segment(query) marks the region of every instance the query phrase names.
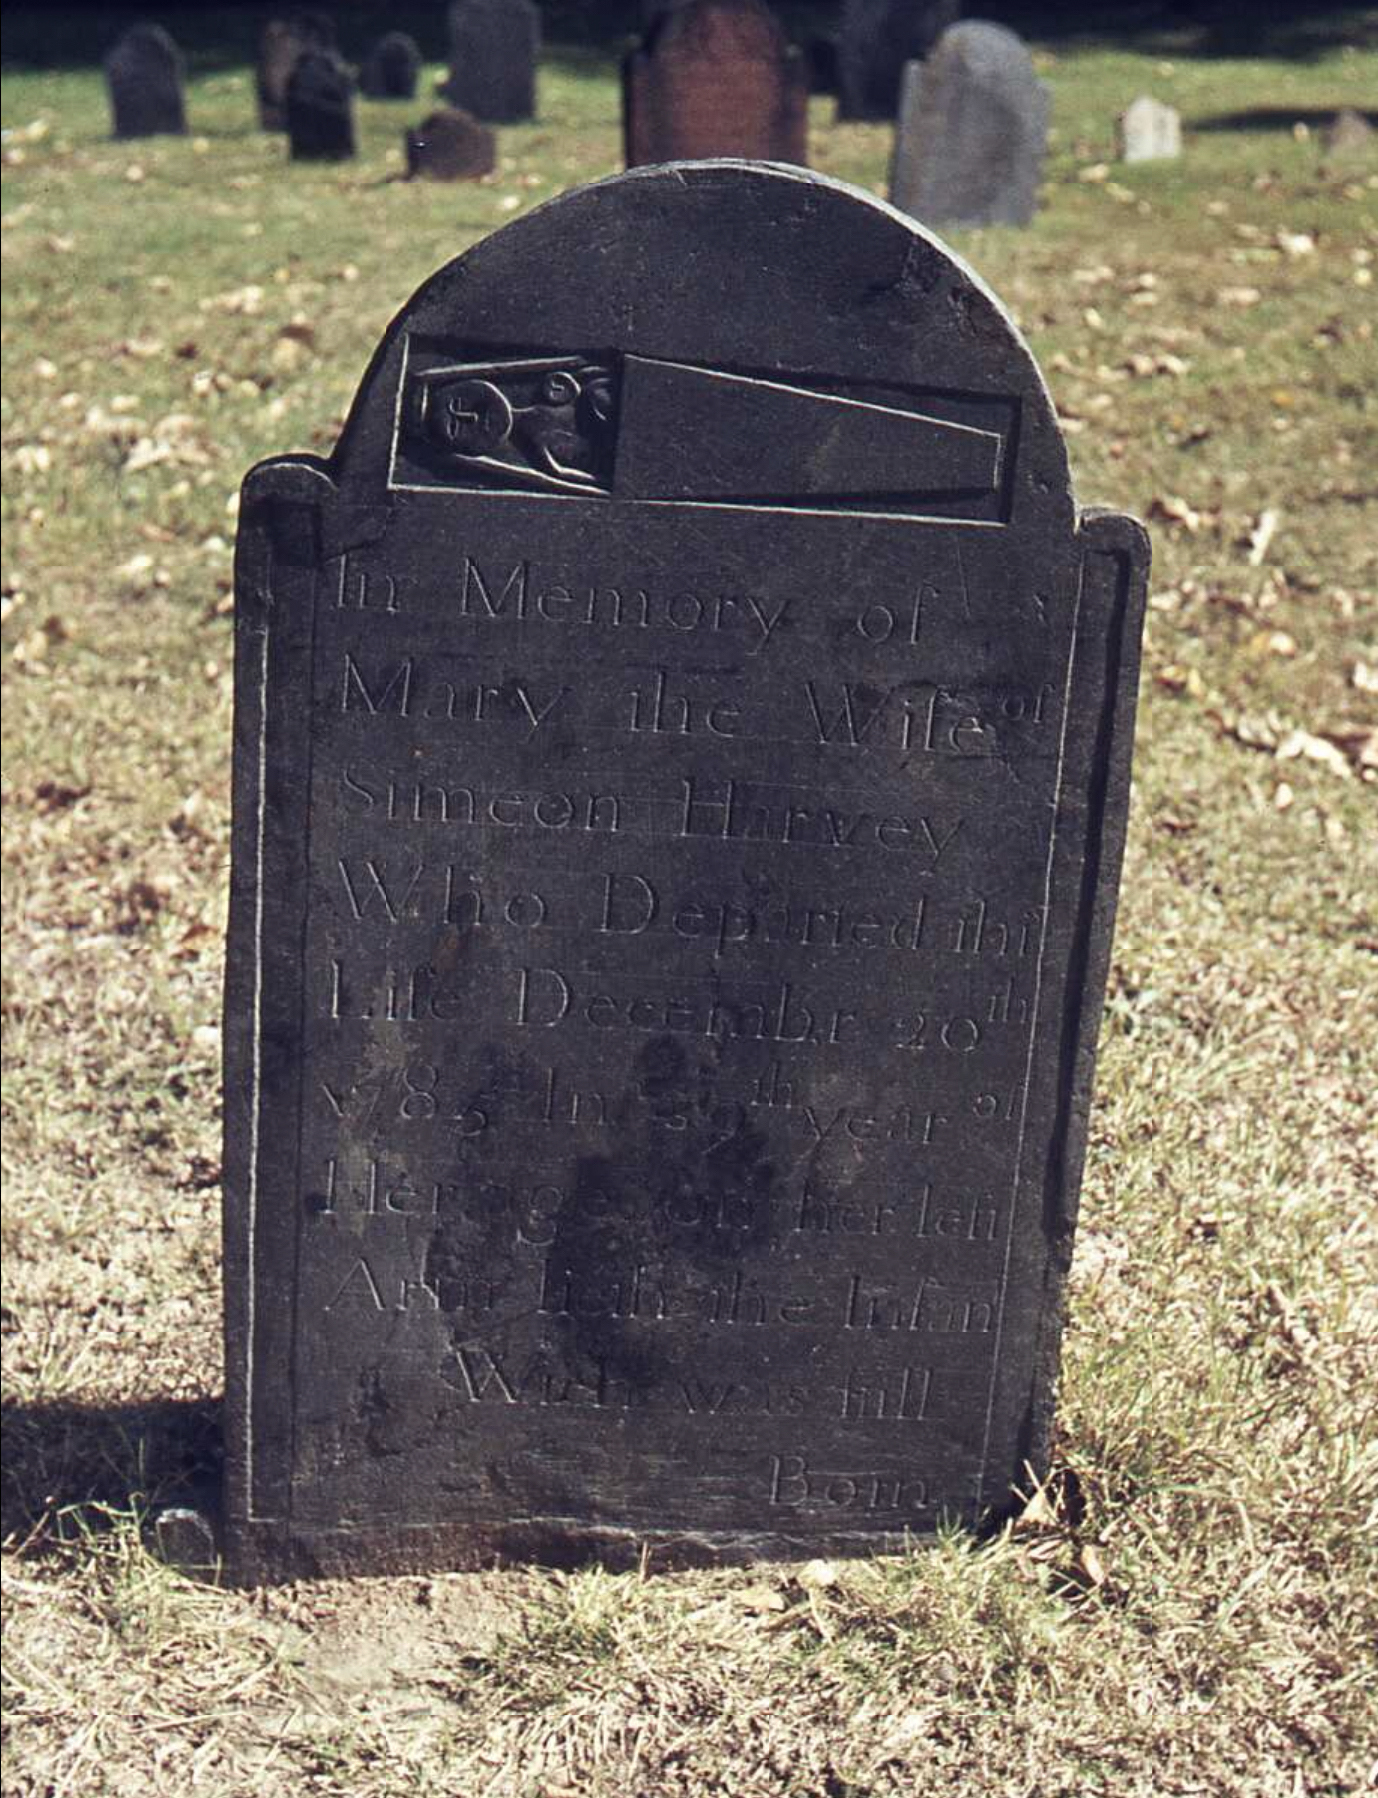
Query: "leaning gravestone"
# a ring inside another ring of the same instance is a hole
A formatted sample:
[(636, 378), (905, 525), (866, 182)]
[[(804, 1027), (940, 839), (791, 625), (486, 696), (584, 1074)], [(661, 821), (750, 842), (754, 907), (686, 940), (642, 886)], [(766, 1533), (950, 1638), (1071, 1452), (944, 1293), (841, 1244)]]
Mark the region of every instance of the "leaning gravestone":
[(355, 139), (353, 110), (354, 86), (350, 69), (337, 55), (326, 51), (306, 51), (295, 62), (287, 87), (286, 122), (292, 160), (345, 160), (355, 156)]
[(958, 21), (963, 9), (961, 0), (846, 0), (837, 47), (838, 118), (894, 121), (899, 105), (903, 70), (908, 61), (926, 57), (943, 33)]
[(264, 130), (285, 130), (287, 125), (287, 89), (292, 72), (299, 57), (309, 50), (334, 51), (336, 47), (335, 27), (328, 14), (312, 10), (300, 10), (266, 22), (260, 35), (256, 82), (260, 127)]
[(667, 1562), (893, 1549), (944, 1521), (998, 1517), (1046, 1466), (1052, 1393), (1125, 820), (1148, 544), (1132, 519), (1076, 509), (1053, 405), (1025, 345), (987, 288), (934, 238), (862, 192), (785, 168), (720, 162), (650, 170), (570, 193), (481, 243), (426, 283), (386, 333), (332, 456), (264, 462), (244, 485), (238, 541), (234, 837), (226, 1038), (228, 1559), (235, 1578), (476, 1565), (504, 1556)]
[(532, 0), (454, 0), (448, 12), (450, 72), (441, 94), (448, 103), (488, 123), (517, 123), (534, 117), (536, 69), (540, 45), (540, 17)]
[(766, 0), (689, 0), (662, 15), (641, 47), (628, 56), (623, 71), (625, 161), (629, 167), (675, 160), (735, 156), (806, 164), (809, 69), (800, 54), (788, 45), (783, 29)]
[(973, 20), (947, 32), (926, 62), (908, 64), (892, 162), (891, 199), (897, 207), (929, 225), (983, 226), (993, 224), (1028, 225), (1036, 211), (1038, 183), (1047, 141), (1049, 92), (1036, 76), (1027, 50), (1017, 35), (1001, 26)]
[(1119, 159), (1130, 163), (1179, 157), (1181, 153), (1181, 128), (1180, 115), (1175, 108), (1146, 95), (1135, 99), (1117, 119), (1117, 150)]
[(408, 131), (404, 140), (408, 177), (443, 181), (478, 178), (492, 171), (496, 160), (495, 135), (491, 129), (461, 110), (445, 108), (432, 113), (419, 125)]
[(361, 94), (373, 99), (411, 99), (415, 97), (421, 64), (420, 52), (413, 38), (402, 32), (389, 32), (376, 41), (361, 67), (359, 81)]
[(104, 64), (112, 111), (112, 135), (119, 139), (165, 134), (182, 135), (186, 130), (183, 90), (186, 66), (176, 43), (161, 26), (139, 23), (126, 31), (105, 57)]

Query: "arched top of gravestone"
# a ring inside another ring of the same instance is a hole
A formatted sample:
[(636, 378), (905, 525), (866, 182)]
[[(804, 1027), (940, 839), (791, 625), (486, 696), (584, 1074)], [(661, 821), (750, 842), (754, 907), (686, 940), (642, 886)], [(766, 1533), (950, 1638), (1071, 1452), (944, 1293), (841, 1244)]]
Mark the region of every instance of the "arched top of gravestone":
[(113, 73), (129, 64), (135, 64), (141, 69), (160, 64), (180, 77), (184, 74), (184, 61), (175, 41), (164, 27), (148, 20), (132, 24), (108, 50), (104, 59), (106, 70)]
[[(638, 169), (558, 198), (478, 244), (429, 279), (392, 323), (369, 366), (331, 461), (291, 459), (333, 479), (350, 509), (386, 507), (416, 489), (533, 493), (588, 502), (651, 499), (775, 505), (786, 511), (848, 510), (994, 526), (1072, 529), (1075, 517), (1063, 440), (1042, 378), (1014, 323), (981, 279), (937, 238), (886, 204), (849, 186), (790, 166), (717, 160)], [(780, 492), (750, 488), (752, 464), (783, 438), (810, 439), (826, 421), (834, 461), (854, 455), (868, 468), (782, 474)]]

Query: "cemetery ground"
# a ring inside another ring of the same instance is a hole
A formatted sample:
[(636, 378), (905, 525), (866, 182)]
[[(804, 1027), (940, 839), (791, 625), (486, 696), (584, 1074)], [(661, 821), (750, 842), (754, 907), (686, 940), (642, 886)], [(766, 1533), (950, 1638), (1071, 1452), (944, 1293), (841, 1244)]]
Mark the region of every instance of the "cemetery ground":
[[(425, 107), (361, 102), (358, 162), (289, 167), (282, 140), (257, 133), (248, 70), (192, 75), (187, 139), (112, 144), (98, 71), (5, 81), (5, 1312), (6, 1795), (267, 1794), (880, 1798), (882, 1794), (1334, 1796), (1363, 1790), (1378, 1770), (1378, 1434), (1375, 1430), (1378, 1026), (1378, 506), (1374, 492), (1378, 176), (1372, 163), (1322, 165), (1317, 122), (1378, 87), (1378, 56), (1332, 50), (1309, 63), (1232, 61), (1065, 45), (1038, 60), (1053, 93), (1054, 140), (1034, 228), (953, 238), (1019, 317), (1065, 416), (1080, 496), (1145, 515), (1156, 547), (1131, 822), (1072, 1288), (1053, 1473), (1019, 1520), (983, 1544), (952, 1536), (892, 1559), (648, 1577), (527, 1570), (228, 1592), (181, 1578), (143, 1545), (150, 1511), (215, 1476), (220, 1381), (218, 1036), (228, 845), (231, 548), (238, 478), (265, 453), (328, 448), (382, 326), (439, 263), (552, 193), (619, 166), (615, 63), (592, 55), (546, 62), (538, 123), (502, 131), (495, 176), (455, 187), (399, 184), (401, 132)], [(1188, 150), (1182, 163), (1113, 165), (1113, 116), (1142, 90), (1183, 110)], [(813, 103), (813, 165), (883, 192), (889, 130), (832, 124), (830, 103)]]

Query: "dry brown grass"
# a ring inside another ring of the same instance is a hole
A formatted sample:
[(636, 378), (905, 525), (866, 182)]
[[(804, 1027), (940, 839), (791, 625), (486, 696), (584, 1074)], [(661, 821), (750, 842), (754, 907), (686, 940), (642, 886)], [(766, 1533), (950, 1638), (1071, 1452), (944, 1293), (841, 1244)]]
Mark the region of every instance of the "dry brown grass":
[[(6, 1174), (5, 1793), (24, 1798), (446, 1794), (446, 1798), (832, 1798), (1225, 1794), (1232, 1798), (1341, 1798), (1378, 1772), (1378, 1453), (1374, 1423), (1378, 1183), (1378, 833), (1373, 365), (1374, 174), (1319, 169), (1316, 146), (1281, 132), (1199, 133), (1182, 167), (1100, 171), (1116, 107), (1150, 87), (1189, 113), (1360, 102), (1375, 59), (1338, 56), (1307, 66), (1146, 60), (1102, 49), (1051, 65), (1060, 131), (1039, 226), (963, 245), (1023, 318), (1067, 416), (1083, 494), (1149, 514), (1157, 550), (1130, 844), (1074, 1285), (1055, 1476), (1020, 1527), (981, 1549), (956, 1539), (893, 1560), (654, 1579), (520, 1572), (229, 1594), (184, 1581), (148, 1555), (140, 1531), (150, 1505), (214, 1474), (219, 1381), (217, 1031), (227, 828), (229, 500), (246, 465), (269, 451), (326, 444), (380, 328), (423, 274), (534, 198), (615, 165), (615, 112), (607, 69), (553, 76), (543, 124), (507, 134), (498, 178), (459, 192), (380, 185), (398, 119), (370, 113), (363, 162), (342, 172), (282, 168), (280, 147), (239, 132), (251, 104), (244, 78), (214, 77), (194, 97), (209, 143), (110, 146), (91, 76), (7, 81), (6, 237)], [(819, 123), (818, 164), (874, 186), (883, 178), (884, 133)]]

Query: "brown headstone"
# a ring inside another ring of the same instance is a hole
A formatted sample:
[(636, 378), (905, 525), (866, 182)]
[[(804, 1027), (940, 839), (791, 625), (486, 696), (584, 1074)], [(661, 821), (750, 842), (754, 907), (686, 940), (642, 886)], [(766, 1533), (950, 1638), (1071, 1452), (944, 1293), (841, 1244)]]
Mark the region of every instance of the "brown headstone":
[(445, 108), (430, 114), (421, 124), (406, 132), (405, 145), (409, 177), (442, 181), (478, 178), (492, 171), (496, 157), (495, 133), (461, 108)]
[(625, 159), (627, 166), (728, 156), (806, 164), (808, 72), (803, 57), (788, 45), (783, 29), (765, 0), (691, 0), (662, 14), (641, 47), (628, 58), (623, 70)]
[(260, 36), (256, 83), (260, 127), (266, 131), (287, 130), (287, 89), (295, 63), (306, 50), (333, 50), (337, 46), (333, 21), (323, 12), (301, 10), (267, 21)]

